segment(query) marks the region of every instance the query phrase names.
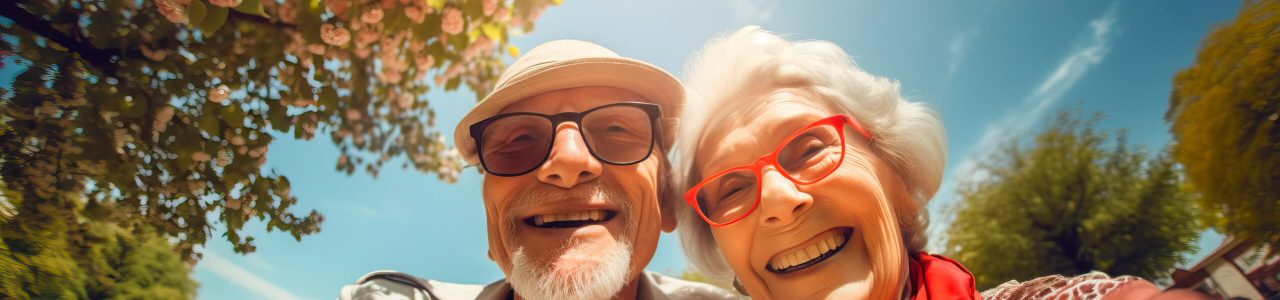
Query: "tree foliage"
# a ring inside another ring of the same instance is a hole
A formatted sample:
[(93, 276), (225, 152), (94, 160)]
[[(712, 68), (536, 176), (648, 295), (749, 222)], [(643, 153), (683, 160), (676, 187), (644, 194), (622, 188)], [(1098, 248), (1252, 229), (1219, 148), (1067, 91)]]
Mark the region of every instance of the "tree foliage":
[[(189, 276), (190, 266), (168, 241), (144, 224), (131, 228), (123, 227), (112, 220), (112, 215), (121, 213), (114, 207), (92, 204), (87, 206), (75, 205), (57, 213), (42, 214), (41, 223), (8, 223), (0, 235), (4, 240), (0, 245), (0, 299), (118, 299), (193, 299), (197, 285)], [(35, 214), (34, 210), (49, 209), (31, 201), (22, 201), (15, 192), (0, 186), (6, 197), (0, 200), (0, 204), (11, 207), (15, 206), (23, 214)]]
[(1271, 241), (1273, 249), (1280, 248), (1280, 1), (1245, 1), (1237, 17), (1210, 33), (1204, 40), (1194, 63), (1174, 76), (1169, 110), (1166, 115), (1174, 138), (1173, 157), (1186, 168), (1187, 179), (1203, 196), (1199, 202), (1209, 223), (1222, 232), (1242, 238), (1254, 238)]
[[(0, 177), (11, 196), (0, 200), (0, 235), (7, 249), (0, 257), (0, 276), (17, 276), (25, 290), (40, 298), (95, 295), (92, 289), (64, 290), (43, 288), (65, 281), (97, 280), (84, 272), (94, 265), (81, 256), (83, 241), (92, 235), (78, 208), (112, 207), (101, 222), (175, 241), (179, 256), (192, 261), (200, 256), (193, 249), (206, 242), (216, 225), (238, 253), (254, 251), (253, 237), (241, 233), (248, 219), (262, 220), (268, 231), (285, 231), (296, 239), (318, 231), (323, 218), (315, 211), (299, 215), (289, 209), (297, 202), (287, 177), (263, 167), (271, 141), (279, 137), (306, 139), (326, 135), (342, 152), (334, 168), (348, 174), (359, 170), (375, 176), (383, 166), (396, 165), (438, 175), (444, 181), (454, 181), (461, 164), (434, 126), (435, 115), (425, 94), (432, 89), (454, 90), (464, 85), (479, 96), (485, 94), (503, 68), (503, 55), (520, 53), (506, 42), (511, 34), (530, 31), (544, 9), (560, 0), (146, 0), (52, 0), (48, 1), (0, 1), (0, 67), (19, 71), (9, 91), (0, 90)], [(6, 284), (0, 298), (17, 295)]]
[(1028, 147), (1015, 143), (1006, 144), (979, 167), (979, 174), (961, 183), (955, 219), (948, 231), (947, 251), (976, 275), (978, 288), (987, 289), (1009, 280), (1025, 280), (1051, 274), (1075, 275), (1097, 270), (1113, 275), (1133, 275), (1155, 280), (1168, 272), (1184, 253), (1191, 251), (1198, 232), (1194, 219), (1192, 195), (1184, 190), (1179, 169), (1166, 154), (1150, 157), (1141, 149), (1129, 149), (1123, 129), (1117, 134), (1112, 145), (1106, 145), (1108, 134), (1093, 129), (1100, 115), (1082, 121), (1076, 111), (1062, 111), (1043, 132), (1036, 135)]

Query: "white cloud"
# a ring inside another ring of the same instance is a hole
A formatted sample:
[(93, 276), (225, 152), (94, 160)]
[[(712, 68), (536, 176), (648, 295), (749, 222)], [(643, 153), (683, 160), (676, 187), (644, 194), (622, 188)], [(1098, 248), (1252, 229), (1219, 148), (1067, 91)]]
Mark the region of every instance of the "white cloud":
[(280, 272), (279, 268), (274, 265), (263, 258), (262, 254), (250, 254), (244, 256), (248, 263), (255, 269), (269, 272), (274, 274)]
[(948, 68), (948, 78), (953, 77), (958, 71), (965, 57), (972, 39), (977, 36), (979, 32), (976, 30), (971, 30), (960, 34), (953, 38), (948, 47), (948, 51), (950, 56), (950, 62)]
[(373, 209), (368, 206), (359, 204), (354, 204), (355, 209), (363, 215), (370, 219), (375, 220), (382, 220), (382, 215), (378, 211)]
[(773, 17), (773, 12), (776, 8), (778, 4), (778, 0), (742, 0), (738, 1), (732, 1), (731, 9), (735, 20), (749, 24), (760, 24), (768, 21)]
[[(945, 238), (943, 232), (950, 222), (954, 214), (944, 211), (950, 209), (956, 199), (957, 176), (964, 176), (966, 180), (979, 179), (987, 175), (977, 168), (980, 160), (999, 145), (1033, 127), (1044, 117), (1049, 108), (1053, 107), (1083, 76), (1088, 70), (1102, 61), (1111, 49), (1111, 40), (1116, 22), (1116, 5), (1112, 4), (1101, 16), (1094, 19), (1089, 23), (1090, 35), (1082, 44), (1076, 46), (1018, 107), (1008, 111), (1002, 116), (987, 125), (980, 139), (963, 154), (962, 159), (946, 176), (939, 192), (931, 202), (930, 210), (935, 217), (929, 231), (931, 251), (939, 251)], [(954, 57), (952, 64), (956, 64)]]
[(266, 299), (288, 300), (303, 299), (276, 285), (254, 274), (213, 252), (205, 252), (201, 261), (197, 267), (205, 268), (220, 277)]
[[(1101, 16), (1090, 22), (1091, 33), (1090, 38), (1085, 45), (1079, 46), (1062, 60), (1050, 75), (1023, 102), (1018, 108), (1007, 112), (1003, 117), (988, 126), (980, 140), (971, 150), (981, 150), (997, 145), (1012, 135), (1037, 123), (1049, 108), (1060, 100), (1064, 93), (1076, 84), (1089, 69), (1101, 62), (1110, 50), (1109, 40), (1115, 21), (1115, 7), (1114, 5)], [(966, 160), (972, 160), (972, 154)]]

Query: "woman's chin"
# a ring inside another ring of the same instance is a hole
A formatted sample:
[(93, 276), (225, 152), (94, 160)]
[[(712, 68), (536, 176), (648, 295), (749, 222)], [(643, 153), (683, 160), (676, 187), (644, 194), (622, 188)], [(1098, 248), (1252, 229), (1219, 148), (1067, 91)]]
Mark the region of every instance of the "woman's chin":
[(793, 293), (773, 293), (770, 298), (775, 299), (826, 299), (830, 300), (869, 299), (870, 295), (870, 283), (866, 282), (851, 282), (842, 285), (826, 288), (820, 288), (804, 291), (796, 291)]
[[(840, 299), (868, 299), (869, 296), (870, 286), (869, 282), (853, 282), (837, 287), (826, 294), (823, 298), (831, 300)], [(814, 297), (810, 299), (816, 299), (819, 297)]]

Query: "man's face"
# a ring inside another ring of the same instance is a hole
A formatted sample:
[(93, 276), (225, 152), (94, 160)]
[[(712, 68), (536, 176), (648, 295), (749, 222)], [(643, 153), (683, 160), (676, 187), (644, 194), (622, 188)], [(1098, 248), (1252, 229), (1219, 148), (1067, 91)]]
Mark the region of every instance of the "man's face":
[[(663, 224), (657, 191), (662, 153), (657, 151), (639, 163), (621, 166), (604, 163), (592, 156), (577, 124), (565, 121), (554, 128), (554, 143), (546, 161), (530, 173), (513, 177), (505, 177), (486, 174), (483, 187), (490, 241), (490, 256), (506, 274), (520, 294), (532, 294), (519, 289), (532, 283), (515, 281), (531, 277), (540, 282), (534, 284), (553, 289), (581, 289), (584, 281), (608, 279), (604, 284), (618, 286), (630, 282), (651, 259)], [(551, 91), (531, 97), (506, 107), (501, 113), (530, 112), (550, 115), (566, 112), (581, 112), (603, 105), (625, 101), (645, 101), (642, 97), (626, 90), (608, 87), (582, 87)], [(616, 274), (598, 274), (602, 270), (617, 270)]]

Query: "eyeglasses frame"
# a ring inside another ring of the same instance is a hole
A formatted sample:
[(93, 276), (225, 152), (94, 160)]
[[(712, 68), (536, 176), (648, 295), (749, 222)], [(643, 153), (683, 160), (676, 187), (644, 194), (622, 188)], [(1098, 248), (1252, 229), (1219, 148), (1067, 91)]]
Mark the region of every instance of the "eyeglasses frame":
[[(846, 144), (844, 125), (849, 125), (869, 142), (873, 140), (873, 135), (851, 116), (843, 114), (838, 114), (818, 120), (797, 130), (786, 138), (776, 147), (774, 151), (757, 159), (753, 163), (731, 167), (707, 177), (687, 191), (684, 196), (687, 203), (706, 222), (711, 226), (719, 228), (733, 224), (753, 214), (758, 207), (762, 199), (763, 185), (762, 181), (764, 167), (771, 165), (787, 179), (798, 185), (807, 185), (815, 183), (824, 179), (834, 172), (842, 163), (847, 152), (844, 148)], [(796, 179), (777, 162), (777, 158), (785, 147), (802, 133), (820, 126), (831, 126), (836, 127), (842, 147), (838, 165), (825, 173), (807, 182)], [(705, 215), (697, 201), (697, 192), (705, 185), (723, 175), (744, 169), (753, 171), (756, 182), (756, 198), (748, 211), (733, 220), (721, 223), (714, 222)]]
[[(556, 127), (565, 122), (572, 122), (579, 127), (578, 132), (590, 154), (596, 159), (607, 164), (623, 166), (639, 163), (651, 157), (655, 144), (660, 141), (661, 132), (659, 124), (662, 115), (661, 106), (653, 103), (636, 101), (624, 101), (599, 106), (580, 112), (566, 112), (550, 115), (532, 112), (515, 112), (496, 115), (477, 122), (469, 126), (469, 133), (476, 145), (477, 156), (485, 172), (502, 177), (511, 177), (520, 176), (536, 170), (546, 163), (556, 142)], [(541, 117), (551, 121), (551, 138), (539, 163), (535, 164), (527, 170), (514, 173), (502, 173), (492, 171), (488, 166), (484, 157), (482, 137), (485, 129), (503, 118), (520, 115), (528, 115)], [(649, 148), (644, 157), (632, 162), (614, 162), (601, 157), (591, 145), (582, 129), (581, 121), (586, 115), (599, 110), (618, 106), (627, 106), (639, 108), (648, 115), (652, 133)]]

